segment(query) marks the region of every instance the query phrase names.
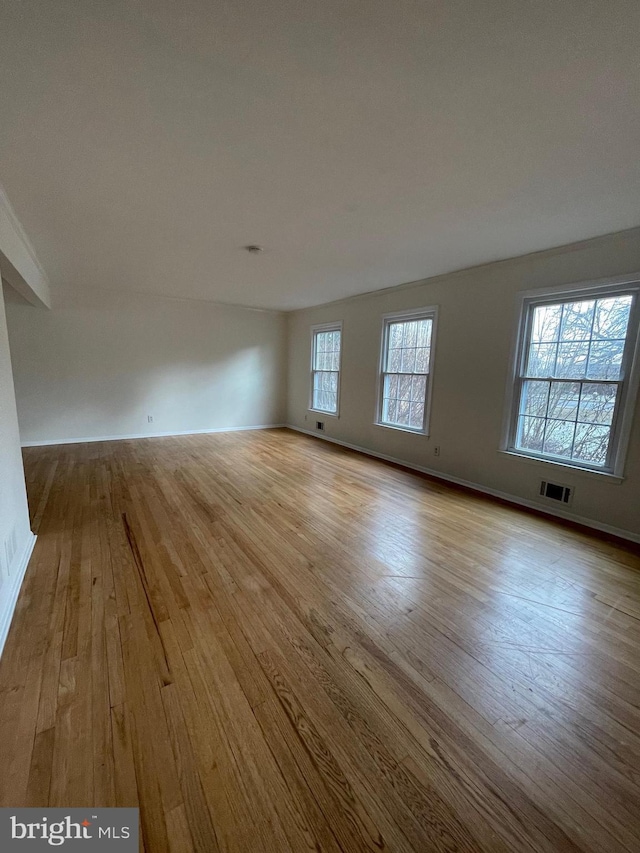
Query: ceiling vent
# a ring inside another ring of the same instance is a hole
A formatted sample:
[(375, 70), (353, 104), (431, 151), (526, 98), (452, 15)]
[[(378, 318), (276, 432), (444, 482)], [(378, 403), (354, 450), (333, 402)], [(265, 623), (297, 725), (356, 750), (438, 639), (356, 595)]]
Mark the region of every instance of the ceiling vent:
[(573, 496), (573, 487), (562, 484), (558, 484), (543, 480), (540, 484), (539, 495), (547, 500), (566, 505), (571, 505)]

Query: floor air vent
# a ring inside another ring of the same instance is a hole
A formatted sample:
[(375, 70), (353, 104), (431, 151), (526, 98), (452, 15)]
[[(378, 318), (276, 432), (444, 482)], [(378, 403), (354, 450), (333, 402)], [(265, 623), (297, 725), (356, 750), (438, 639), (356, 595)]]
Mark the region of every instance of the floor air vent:
[(554, 483), (542, 480), (540, 486), (540, 490), (539, 494), (543, 497), (547, 499), (568, 505), (571, 503), (574, 488), (561, 484)]

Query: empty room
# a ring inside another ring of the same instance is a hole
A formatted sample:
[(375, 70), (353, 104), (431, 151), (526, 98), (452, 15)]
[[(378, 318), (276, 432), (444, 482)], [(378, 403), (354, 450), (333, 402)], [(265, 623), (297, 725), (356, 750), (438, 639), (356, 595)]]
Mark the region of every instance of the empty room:
[(640, 844), (640, 6), (635, 0), (296, 0), (4, 0), (0, 16), (0, 849), (168, 853), (362, 853), (638, 853)]

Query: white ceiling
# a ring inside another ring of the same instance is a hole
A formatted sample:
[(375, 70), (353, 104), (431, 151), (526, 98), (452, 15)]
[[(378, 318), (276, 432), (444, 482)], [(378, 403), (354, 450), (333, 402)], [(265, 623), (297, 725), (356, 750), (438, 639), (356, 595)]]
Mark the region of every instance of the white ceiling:
[[(146, 291), (282, 309), (301, 307), (557, 245), (640, 224), (640, 2), (632, 0), (216, 0), (6, 0), (0, 14), (0, 178), (53, 283)], [(256, 257), (241, 250), (245, 243), (260, 243), (266, 250)]]

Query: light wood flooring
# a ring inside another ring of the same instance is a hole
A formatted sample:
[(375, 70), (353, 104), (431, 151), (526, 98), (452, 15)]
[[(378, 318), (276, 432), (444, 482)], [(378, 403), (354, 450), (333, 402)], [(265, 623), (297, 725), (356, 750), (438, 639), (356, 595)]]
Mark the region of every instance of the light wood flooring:
[(32, 522), (38, 537), (0, 667), (0, 805), (140, 806), (145, 851), (273, 851), (277, 853), (313, 851), (504, 851), (639, 851), (640, 843), (640, 558), (629, 549), (290, 431), (274, 430), (27, 449), (25, 457)]

